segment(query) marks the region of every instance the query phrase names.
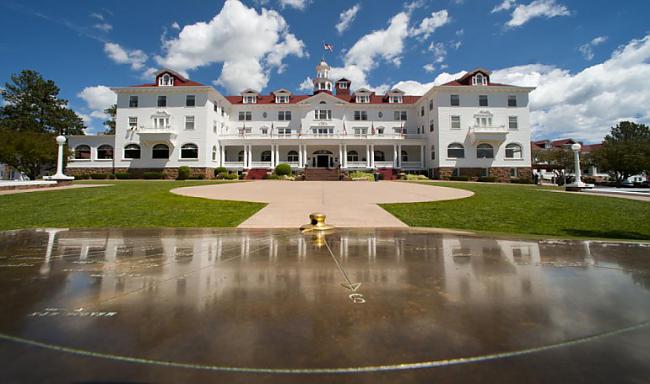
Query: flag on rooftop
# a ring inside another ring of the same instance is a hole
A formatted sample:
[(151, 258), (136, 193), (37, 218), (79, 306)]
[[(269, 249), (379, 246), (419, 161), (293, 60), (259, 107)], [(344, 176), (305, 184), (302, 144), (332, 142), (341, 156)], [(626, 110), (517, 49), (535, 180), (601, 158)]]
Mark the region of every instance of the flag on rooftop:
[(331, 52), (333, 52), (333, 45), (328, 43), (324, 43), (324, 50)]

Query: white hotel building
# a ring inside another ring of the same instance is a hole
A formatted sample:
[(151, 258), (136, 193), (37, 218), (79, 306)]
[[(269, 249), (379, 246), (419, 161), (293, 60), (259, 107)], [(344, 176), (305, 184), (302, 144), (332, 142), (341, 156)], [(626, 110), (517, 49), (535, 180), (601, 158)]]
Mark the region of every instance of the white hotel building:
[(214, 168), (223, 167), (233, 171), (246, 171), (250, 175), (264, 173), (280, 163), (289, 163), (296, 172), (318, 168), (334, 172), (356, 170), (379, 170), (389, 176), (399, 171), (419, 172), (443, 178), (453, 175), (481, 176), (492, 175), (505, 182), (512, 177), (530, 177), (531, 164), (528, 95), (532, 88), (491, 83), (489, 70), (477, 69), (456, 80), (440, 86), (434, 86), (422, 96), (412, 96), (394, 88), (382, 96), (366, 89), (352, 89), (348, 79), (330, 80), (330, 66), (322, 60), (317, 67), (313, 94), (297, 95), (286, 89), (279, 89), (266, 96), (248, 88), (238, 96), (224, 96), (212, 87), (191, 81), (170, 70), (159, 70), (154, 83), (113, 89), (117, 94), (116, 135), (74, 136), (68, 140), (74, 154), (67, 167), (70, 174), (160, 171), (173, 178), (180, 166), (189, 166), (193, 173), (212, 177)]

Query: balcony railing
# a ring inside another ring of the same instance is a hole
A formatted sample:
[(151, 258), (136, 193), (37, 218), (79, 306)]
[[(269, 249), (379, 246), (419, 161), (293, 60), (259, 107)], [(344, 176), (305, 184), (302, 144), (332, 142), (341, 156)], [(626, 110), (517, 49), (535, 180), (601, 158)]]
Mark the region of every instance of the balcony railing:
[(405, 161), (401, 163), (401, 168), (404, 169), (421, 169), (422, 167), (422, 162), (418, 161)]
[(391, 168), (394, 166), (394, 162), (392, 161), (375, 161), (375, 167), (378, 168)]
[(233, 133), (220, 134), (220, 138), (227, 139), (340, 139), (344, 140), (367, 139), (385, 140), (404, 139), (420, 139), (425, 136), (422, 134), (410, 134), (388, 133), (371, 135), (373, 134), (363, 134), (317, 133), (308, 132), (300, 134), (296, 133), (288, 134), (265, 134), (249, 133), (245, 134)]
[(134, 129), (142, 141), (154, 142), (161, 141), (166, 141), (173, 145), (177, 137), (177, 133), (171, 126), (157, 127), (151, 127), (141, 126)]
[(244, 162), (242, 161), (224, 161), (223, 164), (224, 167), (239, 168), (243, 168), (244, 166)]
[(471, 132), (482, 133), (507, 133), (509, 129), (502, 125), (503, 126), (475, 126), (477, 125), (469, 127)]
[(251, 168), (270, 168), (271, 166), (271, 162), (269, 161), (251, 161), (250, 164)]
[(169, 133), (173, 132), (173, 130), (172, 126), (154, 127), (138, 126), (140, 127), (135, 128), (136, 132), (141, 133)]

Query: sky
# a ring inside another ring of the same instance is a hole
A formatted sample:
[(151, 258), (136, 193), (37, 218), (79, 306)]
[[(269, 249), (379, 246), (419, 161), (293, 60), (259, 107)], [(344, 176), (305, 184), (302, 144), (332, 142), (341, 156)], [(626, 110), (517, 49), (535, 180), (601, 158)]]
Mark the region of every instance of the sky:
[[(63, 0), (58, 1), (0, 0), (0, 24), (5, 32), (0, 35), (0, 84), (6, 83), (12, 74), (29, 68), (56, 82), (70, 105), (84, 120), (90, 134), (103, 130), (104, 109), (116, 101), (111, 88), (151, 82), (156, 69), (171, 68), (228, 96), (250, 87), (265, 93), (284, 87), (296, 93), (310, 92), (314, 67), (323, 55), (332, 68), (332, 78), (345, 77), (351, 80), (353, 89), (365, 87), (381, 93), (396, 86), (410, 94), (422, 94), (432, 86), (460, 77), (464, 72), (479, 67), (490, 69), (493, 81), (535, 87), (530, 100), (533, 139), (575, 138), (588, 143), (599, 142), (620, 119), (650, 124), (650, 25), (646, 16), (650, 13), (650, 1), (568, 0), (357, 0), (187, 0), (183, 1)], [(323, 51), (324, 41), (334, 46), (332, 53)]]

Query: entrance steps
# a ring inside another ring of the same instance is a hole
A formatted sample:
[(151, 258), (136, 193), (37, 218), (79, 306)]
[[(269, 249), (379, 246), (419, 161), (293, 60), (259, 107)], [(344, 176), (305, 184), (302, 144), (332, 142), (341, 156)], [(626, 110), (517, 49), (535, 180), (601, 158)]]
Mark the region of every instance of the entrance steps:
[(393, 168), (381, 168), (377, 169), (377, 173), (379, 173), (383, 176), (383, 180), (397, 180), (398, 178), (398, 170)]
[(305, 180), (308, 181), (336, 181), (340, 180), (340, 173), (339, 169), (315, 168), (306, 168), (304, 172)]
[(262, 168), (252, 168), (247, 171), (246, 175), (245, 180), (259, 180), (264, 179), (267, 174), (269, 170), (270, 169)]

